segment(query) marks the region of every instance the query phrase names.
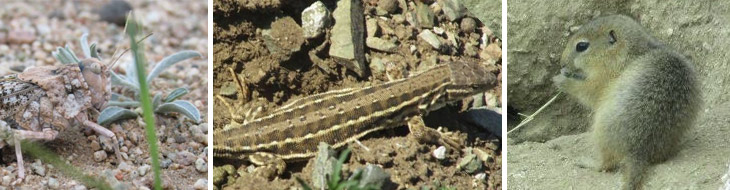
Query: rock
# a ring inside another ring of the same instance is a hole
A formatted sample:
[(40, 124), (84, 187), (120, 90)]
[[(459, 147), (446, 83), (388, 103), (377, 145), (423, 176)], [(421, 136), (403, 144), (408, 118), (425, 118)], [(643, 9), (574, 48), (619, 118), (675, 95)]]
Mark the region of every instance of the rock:
[(303, 36), (308, 39), (314, 38), (319, 36), (323, 34), (327, 26), (331, 21), (331, 16), (329, 11), (321, 1), (317, 1), (308, 7), (303, 10), (301, 18), (302, 20), (302, 26)]
[(232, 165), (228, 164), (229, 165), (226, 165), (218, 167), (214, 167), (213, 174), (213, 182), (214, 186), (218, 186), (221, 185), (228, 176), (229, 175), (235, 173), (235, 169)]
[(236, 95), (238, 91), (237, 86), (234, 82), (232, 82), (228, 81), (230, 82), (225, 82), (221, 88), (220, 89), (219, 93), (223, 96), (231, 96)]
[(395, 52), (398, 46), (394, 43), (393, 42), (376, 37), (369, 37), (366, 39), (366, 43), (369, 48), (375, 49), (380, 51), (389, 52)]
[(7, 33), (6, 41), (11, 44), (29, 44), (35, 41), (36, 37), (33, 33), (32, 31), (22, 30), (12, 30)]
[(431, 28), (435, 26), (434, 19), (435, 21), (435, 15), (427, 5), (419, 1), (417, 1), (416, 6), (415, 13), (414, 11), (415, 23), (416, 21), (418, 27), (423, 28)]
[(379, 0), (377, 3), (377, 8), (378, 8), (384, 11), (389, 14), (390, 14), (394, 13), (397, 9), (398, 8), (398, 4), (397, 0)]
[(435, 150), (433, 151), (433, 155), (436, 159), (441, 160), (443, 160), (445, 157), (446, 152), (446, 148), (445, 146), (441, 146), (439, 147)]
[(98, 141), (92, 141), (90, 145), (92, 151), (96, 151), (101, 150), (101, 146)]
[(104, 151), (111, 152), (113, 152), (114, 151), (113, 144), (114, 143), (112, 139), (108, 137), (101, 135), (99, 135), (99, 141)]
[(195, 167), (198, 172), (205, 173), (207, 172), (207, 162), (200, 158), (198, 158), (195, 162)]
[(187, 151), (182, 151), (178, 153), (177, 153), (174, 158), (171, 158), (174, 162), (179, 164), (183, 166), (187, 166), (192, 165), (195, 161), (197, 157), (194, 154)]
[(94, 159), (96, 162), (100, 162), (104, 161), (107, 157), (107, 153), (105, 151), (101, 150), (100, 151), (96, 151), (94, 154)]
[(12, 183), (12, 179), (13, 180), (11, 176), (3, 176), (2, 179), (2, 186), (8, 186)]
[(476, 155), (472, 153), (471, 148), (468, 148), (467, 152), (466, 150), (466, 154), (459, 162), (457, 168), (461, 169), (470, 174), (473, 174), (479, 171), (483, 170), (484, 166), (480, 160), (478, 159)]
[(338, 63), (355, 72), (361, 77), (367, 76), (367, 68), (365, 65), (366, 60), (365, 56), (364, 19), (364, 14), (361, 0), (339, 0), (333, 14), (335, 23), (332, 29), (332, 34), (330, 38), (331, 45), (329, 49), (329, 55), (337, 59)]
[(465, 6), (459, 1), (461, 0), (441, 0), (443, 1), (439, 1), (439, 5), (441, 5), (442, 9), (448, 20), (453, 22), (454, 21), (459, 19), (466, 15), (467, 11)]
[(429, 30), (427, 29), (419, 33), (418, 37), (426, 42), (436, 49), (440, 49), (441, 45), (441, 41), (440, 41), (438, 36)]
[(301, 47), (305, 40), (303, 34), (302, 28), (295, 22), (293, 18), (288, 16), (283, 18), (278, 19), (271, 24), (271, 29), (266, 30), (262, 31), (264, 38), (264, 42), (267, 48), (271, 54), (278, 56), (281, 61), (285, 61), (289, 59), (292, 53), (299, 51)]
[(486, 46), (480, 53), (479, 55), (482, 60), (498, 60), (502, 57), (501, 56), (502, 51), (500, 46), (495, 43), (493, 43)]
[(166, 169), (172, 165), (172, 160), (170, 159), (162, 159), (160, 162), (160, 167), (164, 169)]
[(41, 161), (39, 160), (38, 160), (30, 165), (32, 171), (37, 174), (41, 176), (45, 176), (46, 174), (46, 170)]
[(366, 23), (367, 37), (373, 37), (378, 34), (379, 29), (377, 21), (377, 19), (373, 18), (371, 18), (366, 20)]
[(463, 19), (462, 20), (460, 24), (460, 28), (462, 32), (467, 33), (467, 34), (472, 33), (475, 31), (477, 23), (476, 22), (473, 18), (467, 17)]
[(193, 188), (197, 190), (202, 190), (207, 189), (207, 180), (205, 179), (199, 179), (194, 183)]
[(385, 71), (385, 67), (384, 62), (386, 62), (382, 59), (377, 57), (373, 57), (370, 62), (369, 66), (373, 74), (377, 74), (381, 73)]
[[(354, 173), (362, 172), (360, 181), (359, 182), (358, 187), (363, 188), (367, 186), (375, 187), (377, 189), (381, 189), (383, 185), (390, 177), (390, 175), (384, 171), (384, 169), (377, 165), (371, 164), (367, 164), (364, 169), (360, 168), (356, 169)], [(350, 180), (352, 181), (354, 176), (350, 176)]]
[(85, 186), (81, 185), (77, 185), (73, 187), (72, 190), (87, 190), (87, 188)]
[(122, 162), (118, 165), (118, 169), (125, 172), (129, 172), (133, 170), (131, 166), (126, 162)]
[(320, 189), (326, 186), (327, 176), (331, 175), (333, 170), (334, 164), (338, 163), (336, 157), (336, 152), (327, 144), (321, 141), (318, 146), (318, 152), (315, 158), (314, 168), (311, 174), (312, 180), (312, 186), (316, 189)]
[(115, 0), (103, 5), (98, 12), (101, 20), (104, 21), (115, 24), (119, 26), (124, 26), (126, 21), (126, 17), (128, 13), (132, 10), (132, 6), (127, 2), (123, 0)]
[(49, 188), (52, 189), (59, 189), (60, 187), (60, 185), (57, 179), (51, 177), (51, 178), (48, 179), (48, 183), (47, 183)]
[(151, 167), (151, 166), (146, 164), (142, 166), (140, 166), (137, 170), (137, 171), (139, 175), (140, 176), (144, 176), (150, 171)]

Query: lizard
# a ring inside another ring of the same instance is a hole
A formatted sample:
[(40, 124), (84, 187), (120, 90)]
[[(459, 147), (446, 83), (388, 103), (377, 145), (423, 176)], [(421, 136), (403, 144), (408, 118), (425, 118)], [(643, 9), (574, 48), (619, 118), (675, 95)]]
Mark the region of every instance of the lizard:
[[(496, 84), (496, 77), (477, 63), (469, 62), (454, 62), (446, 64), (441, 64), (410, 77), (362, 88), (350, 88), (325, 92), (294, 100), (271, 112), (271, 114), (240, 123), (234, 120), (223, 128), (214, 132), (214, 158), (238, 160), (245, 160), (262, 167), (256, 168), (254, 172), (261, 176), (281, 175), (286, 166), (286, 161), (295, 161), (302, 160), (315, 156), (319, 142), (325, 142), (339, 148), (368, 134), (375, 131), (407, 125), (412, 133), (424, 133), (412, 123), (422, 123), (421, 117), (450, 103), (458, 101), (493, 88)], [(233, 118), (240, 118), (225, 100), (218, 96), (229, 109)], [(241, 92), (245, 92), (238, 76), (232, 72)]]

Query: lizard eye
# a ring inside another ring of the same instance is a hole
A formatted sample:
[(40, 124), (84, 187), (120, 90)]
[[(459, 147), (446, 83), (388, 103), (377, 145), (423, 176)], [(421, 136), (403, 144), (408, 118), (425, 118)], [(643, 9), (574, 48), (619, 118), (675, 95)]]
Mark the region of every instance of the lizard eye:
[(589, 45), (589, 43), (587, 42), (578, 42), (576, 45), (576, 51), (578, 52), (582, 52), (588, 49)]
[(609, 33), (609, 42), (610, 44), (614, 44), (617, 41), (616, 36), (614, 30), (611, 30)]

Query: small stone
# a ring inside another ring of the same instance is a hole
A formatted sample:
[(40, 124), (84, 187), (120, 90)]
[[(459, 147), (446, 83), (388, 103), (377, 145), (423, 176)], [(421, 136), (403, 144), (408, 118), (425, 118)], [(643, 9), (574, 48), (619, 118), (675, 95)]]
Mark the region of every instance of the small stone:
[(3, 176), (2, 179), (2, 185), (5, 186), (9, 186), (12, 182), (12, 177), (10, 176)]
[(398, 4), (397, 0), (379, 0), (377, 4), (377, 7), (382, 10), (386, 11), (388, 14), (393, 13), (397, 10), (398, 6)]
[(187, 151), (182, 151), (178, 153), (177, 153), (174, 159), (174, 162), (179, 164), (183, 166), (187, 166), (192, 165), (195, 161), (196, 157), (194, 154)]
[(168, 159), (164, 159), (160, 161), (160, 167), (164, 169), (167, 169), (172, 164), (172, 160)]
[(302, 20), (302, 28), (304, 37), (308, 39), (314, 38), (319, 36), (324, 33), (324, 30), (329, 23), (331, 19), (330, 12), (321, 1), (317, 1), (308, 7), (303, 10), (301, 18)]
[(395, 52), (398, 46), (394, 43), (384, 39), (376, 37), (368, 37), (366, 40), (366, 45), (370, 48), (386, 52)]
[(132, 10), (132, 6), (128, 2), (121, 0), (114, 0), (102, 6), (98, 13), (102, 21), (104, 21), (115, 24), (119, 26), (124, 26), (126, 21), (126, 17), (128, 13)]
[(463, 19), (462, 20), (460, 26), (461, 30), (465, 33), (471, 33), (475, 31), (477, 23), (476, 22), (473, 18), (467, 17)]
[(315, 158), (314, 168), (311, 174), (312, 180), (313, 181), (312, 186), (316, 189), (320, 189), (326, 186), (325, 182), (328, 176), (332, 173), (334, 165), (337, 161), (336, 156), (337, 156), (334, 150), (326, 143), (320, 142), (318, 146), (318, 152)]
[(470, 174), (472, 174), (482, 170), (485, 167), (475, 154), (473, 154), (471, 149), (470, 148), (466, 151), (466, 155), (459, 161), (457, 168), (461, 169), (465, 171)]
[(439, 147), (435, 150), (433, 151), (433, 155), (436, 159), (441, 160), (443, 160), (445, 158), (446, 148), (445, 146), (441, 146)]
[(431, 10), (427, 5), (419, 1), (417, 1), (415, 16), (416, 22), (420, 28), (430, 28), (434, 27), (435, 23), (434, 24), (435, 17), (434, 13)]
[(224, 96), (231, 96), (236, 95), (237, 91), (238, 90), (236, 85), (235, 84), (235, 83), (228, 81), (230, 82), (225, 82), (221, 88), (220, 89), (219, 93)]
[(195, 167), (197, 171), (203, 173), (207, 172), (207, 162), (200, 158), (198, 158), (195, 162)]
[(45, 176), (46, 174), (46, 170), (41, 161), (39, 160), (38, 160), (32, 164), (31, 163), (31, 167), (30, 165), (32, 171), (37, 174), (41, 176)]
[[(383, 168), (377, 165), (371, 164), (367, 164), (364, 169), (362, 168), (357, 169), (355, 172), (362, 171), (361, 178), (359, 181), (358, 187), (363, 188), (367, 186), (374, 187), (377, 189), (381, 189), (386, 180), (390, 178), (390, 174), (386, 173)], [(350, 176), (350, 180), (352, 181), (354, 176)]]
[(101, 149), (101, 145), (96, 141), (92, 141), (90, 145), (91, 149), (94, 151), (102, 150)]
[(48, 187), (51, 189), (59, 189), (60, 187), (60, 185), (57, 179), (51, 177), (51, 178), (48, 179)]
[(132, 169), (130, 165), (126, 162), (122, 162), (118, 165), (118, 169), (125, 172), (129, 172), (133, 170)]
[(228, 176), (229, 175), (234, 173), (235, 172), (235, 168), (232, 165), (228, 164), (230, 165), (226, 165), (218, 167), (214, 167), (213, 174), (213, 183), (216, 187), (217, 186), (221, 185)]
[(372, 18), (366, 20), (366, 23), (367, 37), (373, 37), (378, 34), (379, 29), (378, 24), (376, 19)]
[(87, 188), (85, 186), (81, 185), (77, 185), (73, 187), (72, 190), (87, 190)]
[(140, 176), (144, 176), (150, 171), (151, 167), (151, 166), (146, 164), (142, 166), (137, 169), (137, 171), (139, 175)]
[(376, 57), (372, 58), (369, 65), (371, 70), (374, 73), (372, 74), (376, 74), (384, 72), (385, 70), (384, 60), (380, 58)]
[(444, 13), (449, 21), (454, 21), (466, 15), (467, 11), (466, 7), (462, 4), (461, 5), (460, 0), (441, 0), (443, 1), (438, 1), (441, 6)]
[(501, 47), (495, 43), (493, 43), (486, 46), (479, 55), (482, 60), (491, 60), (489, 59), (497, 60), (501, 58)]
[(107, 153), (105, 151), (101, 150), (100, 151), (96, 151), (94, 154), (94, 159), (96, 162), (100, 162), (104, 161), (107, 157)]
[(432, 46), (436, 49), (438, 49), (441, 47), (441, 43), (438, 36), (429, 30), (428, 29), (424, 30), (417, 36)]
[(486, 175), (487, 177), (486, 173), (481, 173), (477, 174), (473, 177), (479, 181), (484, 182), (486, 179)]
[(199, 179), (194, 183), (193, 188), (197, 190), (202, 190), (207, 189), (207, 180), (205, 179)]
[(108, 137), (101, 135), (99, 137), (99, 141), (104, 151), (111, 152), (113, 152), (114, 151), (113, 147), (113, 143), (114, 143), (112, 139)]
[(31, 43), (35, 40), (36, 36), (34, 35), (32, 31), (20, 30), (12, 30), (7, 33), (7, 42), (11, 44), (27, 44)]
[(337, 7), (333, 12), (335, 23), (331, 30), (330, 42), (331, 42), (328, 54), (332, 57), (338, 59), (337, 63), (341, 64), (350, 70), (354, 71), (358, 75), (362, 77), (367, 74), (366, 59), (364, 50), (365, 44), (364, 40), (365, 32), (363, 8), (360, 0), (339, 0), (337, 3)]

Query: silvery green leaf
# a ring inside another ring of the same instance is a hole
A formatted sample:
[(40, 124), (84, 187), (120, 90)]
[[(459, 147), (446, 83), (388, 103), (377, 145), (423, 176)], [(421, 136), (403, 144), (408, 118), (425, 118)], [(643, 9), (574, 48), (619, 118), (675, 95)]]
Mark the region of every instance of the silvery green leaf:
[(64, 50), (66, 54), (68, 54), (71, 59), (72, 61), (73, 59), (74, 63), (76, 63), (80, 62), (80, 60), (71, 49), (69, 45), (67, 44), (63, 50)]
[(111, 72), (112, 80), (112, 84), (115, 85), (121, 85), (129, 88), (136, 92), (137, 91), (139, 91), (139, 87), (138, 84), (130, 82), (125, 76), (119, 75), (114, 72)]
[(85, 33), (81, 36), (80, 40), (80, 44), (82, 51), (83, 52), (85, 57), (88, 58), (92, 57), (91, 54), (90, 48), (87, 40), (88, 34), (89, 33)]
[(101, 60), (100, 56), (99, 56), (96, 48), (97, 44), (96, 43), (92, 43), (90, 46), (90, 56), (98, 59)]
[(111, 106), (106, 108), (100, 113), (100, 114), (98, 118), (97, 123), (101, 125), (106, 125), (113, 122), (126, 119), (136, 118), (138, 115), (134, 112), (130, 110), (119, 107)]
[(157, 108), (160, 104), (161, 103), (161, 99), (162, 99), (160, 94), (156, 94), (153, 98), (153, 102), (152, 100), (153, 105), (153, 109)]
[(123, 101), (133, 101), (133, 99), (122, 94), (116, 93), (112, 93), (110, 100)]
[(127, 63), (126, 66), (125, 70), (126, 72), (126, 77), (127, 81), (131, 83), (136, 84), (136, 86), (139, 86), (137, 70), (136, 69), (136, 64), (132, 62), (131, 63)]
[(146, 81), (149, 85), (149, 83), (152, 79), (156, 77), (165, 69), (171, 66), (172, 65), (184, 60), (196, 57), (202, 57), (202, 55), (196, 51), (188, 50), (184, 50), (186, 51), (181, 51), (167, 57), (163, 58), (163, 60), (156, 64), (147, 77)]
[(171, 113), (175, 112), (180, 113), (198, 123), (200, 122), (200, 113), (198, 109), (191, 103), (188, 101), (181, 100), (177, 100), (172, 102), (166, 103), (164, 103), (158, 107), (155, 111), (155, 112), (160, 113)]
[(140, 106), (140, 102), (136, 101), (119, 101), (111, 100), (107, 102), (107, 106), (127, 107), (138, 107)]
[(190, 92), (185, 88), (183, 87), (173, 90), (171, 93), (170, 92), (164, 100), (164, 102), (171, 102), (180, 97)]

